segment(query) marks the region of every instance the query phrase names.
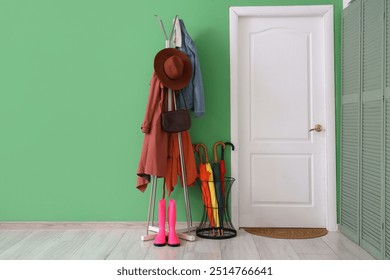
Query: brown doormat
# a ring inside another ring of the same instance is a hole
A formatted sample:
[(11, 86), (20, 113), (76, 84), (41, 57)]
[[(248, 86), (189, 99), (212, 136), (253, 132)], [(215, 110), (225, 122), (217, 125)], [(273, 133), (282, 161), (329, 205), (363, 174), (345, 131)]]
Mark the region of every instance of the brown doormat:
[(256, 235), (268, 237), (272, 238), (289, 239), (307, 239), (320, 237), (325, 235), (329, 232), (323, 228), (250, 228), (246, 227), (242, 228), (249, 233)]

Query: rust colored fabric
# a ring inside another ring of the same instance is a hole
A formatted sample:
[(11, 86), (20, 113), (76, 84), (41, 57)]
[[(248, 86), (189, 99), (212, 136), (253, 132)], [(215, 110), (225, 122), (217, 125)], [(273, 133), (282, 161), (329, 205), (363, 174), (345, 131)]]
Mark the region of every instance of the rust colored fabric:
[(166, 93), (163, 85), (156, 75), (157, 74), (153, 73), (150, 84), (149, 96), (144, 119), (141, 129), (144, 134), (144, 140), (137, 173), (138, 177), (137, 182), (137, 187), (140, 191), (144, 192), (150, 180), (150, 176), (153, 175), (159, 177), (165, 177), (167, 172), (168, 144), (169, 134), (161, 129), (161, 114), (163, 109), (165, 97), (164, 96)]
[(158, 52), (154, 60), (154, 68), (157, 75), (161, 81), (166, 87), (174, 90), (178, 90), (182, 89), (187, 86), (190, 81), (192, 77), (192, 65), (190, 60), (187, 55), (183, 52), (175, 48), (165, 48)]
[[(177, 180), (178, 176), (182, 176), (180, 161), (179, 147), (178, 138), (178, 133), (171, 133), (169, 143), (169, 156), (168, 160), (166, 176), (165, 175), (166, 188), (168, 192), (168, 195), (170, 195), (178, 181)], [(188, 131), (183, 131), (185, 132), (181, 132), (183, 152), (186, 173), (187, 185), (190, 186), (194, 184), (198, 176), (197, 173), (195, 160), (192, 146), (192, 142)]]

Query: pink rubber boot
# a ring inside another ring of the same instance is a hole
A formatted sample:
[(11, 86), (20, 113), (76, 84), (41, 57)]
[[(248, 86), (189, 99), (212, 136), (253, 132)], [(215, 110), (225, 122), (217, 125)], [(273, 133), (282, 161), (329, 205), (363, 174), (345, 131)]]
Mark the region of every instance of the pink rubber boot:
[(166, 203), (165, 199), (161, 199), (159, 202), (158, 207), (158, 219), (159, 231), (154, 241), (154, 246), (159, 246), (157, 247), (165, 246), (166, 244), (166, 234), (165, 230), (166, 216)]
[(168, 221), (169, 227), (168, 242), (168, 246), (175, 247), (180, 246), (180, 242), (179, 238), (178, 238), (175, 230), (176, 224), (176, 204), (175, 200), (171, 199), (170, 199), (169, 203), (168, 212)]

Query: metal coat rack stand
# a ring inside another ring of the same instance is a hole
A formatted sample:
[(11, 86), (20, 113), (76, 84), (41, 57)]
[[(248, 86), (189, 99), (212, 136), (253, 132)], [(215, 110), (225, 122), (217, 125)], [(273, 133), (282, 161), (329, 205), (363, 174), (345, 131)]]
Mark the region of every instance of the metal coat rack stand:
[[(176, 229), (177, 236), (182, 239), (189, 241), (195, 241), (195, 235), (192, 235), (190, 232), (196, 230), (196, 227), (192, 225), (192, 216), (188, 191), (184, 157), (181, 133), (177, 133), (178, 137), (180, 160), (182, 176), (182, 182), (186, 212), (187, 227), (182, 229)], [(141, 240), (146, 241), (151, 240), (155, 238), (157, 234), (155, 233), (149, 235), (149, 231), (156, 232), (160, 231), (158, 227), (154, 225), (154, 218), (155, 208), (157, 189), (157, 176), (151, 175), (151, 188), (148, 212), (146, 235), (141, 236)], [(166, 33), (162, 20), (156, 15), (158, 21), (165, 38), (165, 48), (171, 48), (174, 30), (175, 30), (175, 26), (178, 16), (176, 15), (174, 19), (173, 25), (169, 39)], [(175, 95), (171, 89), (168, 89), (168, 111), (172, 111), (172, 99), (173, 101), (175, 111), (177, 107)], [(152, 215), (152, 222), (151, 219), (151, 213)]]

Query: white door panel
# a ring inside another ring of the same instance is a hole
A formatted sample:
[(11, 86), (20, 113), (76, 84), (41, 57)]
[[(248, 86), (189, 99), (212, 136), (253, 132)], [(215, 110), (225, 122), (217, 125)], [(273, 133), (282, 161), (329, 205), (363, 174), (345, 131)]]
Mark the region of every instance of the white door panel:
[[(240, 226), (295, 227), (326, 227), (326, 161), (325, 138), (326, 129), (325, 92), (325, 73), (324, 23), (323, 18), (318, 16), (293, 17), (273, 16), (262, 17), (256, 16), (240, 17), (237, 25), (238, 75), (238, 138), (240, 150), (238, 157), (238, 171), (240, 175), (239, 210)], [(318, 123), (325, 127), (322, 132), (308, 131)]]

